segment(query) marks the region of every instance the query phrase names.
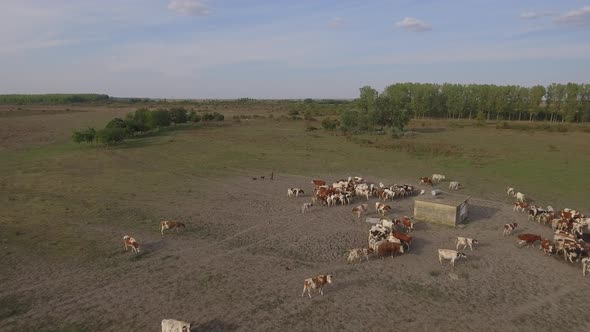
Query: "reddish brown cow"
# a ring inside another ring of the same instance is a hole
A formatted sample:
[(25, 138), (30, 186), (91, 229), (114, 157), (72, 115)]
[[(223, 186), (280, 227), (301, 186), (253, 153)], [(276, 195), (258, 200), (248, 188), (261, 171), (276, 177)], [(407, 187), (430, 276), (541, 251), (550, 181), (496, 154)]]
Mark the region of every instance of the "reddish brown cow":
[(123, 239), (124, 240), (125, 250), (127, 251), (129, 246), (133, 252), (139, 253), (139, 243), (133, 238), (127, 235), (125, 235)]
[(317, 179), (315, 179), (311, 181), (313, 185), (317, 187), (326, 185), (326, 181)]
[(542, 240), (541, 236), (532, 234), (525, 234), (527, 233), (518, 235), (518, 241), (519, 245), (527, 244), (534, 247), (534, 243), (537, 241), (542, 241)]
[(395, 231), (391, 233), (391, 235), (407, 244), (408, 244), (408, 248), (412, 241), (412, 237), (404, 233), (396, 231)]
[(404, 249), (402, 245), (398, 243), (390, 242), (386, 240), (382, 240), (382, 241), (377, 242), (374, 247), (377, 256), (382, 258), (386, 256), (387, 255), (391, 255), (392, 258), (399, 253), (404, 253)]

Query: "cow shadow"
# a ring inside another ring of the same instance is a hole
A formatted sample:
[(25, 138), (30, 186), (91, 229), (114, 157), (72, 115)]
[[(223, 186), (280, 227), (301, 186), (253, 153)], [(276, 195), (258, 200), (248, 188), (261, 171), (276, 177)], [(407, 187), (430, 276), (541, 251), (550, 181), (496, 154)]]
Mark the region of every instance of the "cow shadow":
[(466, 224), (493, 219), (493, 217), (501, 210), (498, 208), (473, 204), (469, 204), (469, 210), (467, 220), (462, 223)]
[(214, 319), (191, 327), (191, 332), (201, 332), (222, 331), (234, 331), (238, 330), (239, 326), (235, 324), (222, 321), (218, 319)]
[(432, 242), (428, 240), (421, 237), (422, 238), (414, 239), (413, 238), (412, 243), (409, 250), (406, 254), (411, 255), (419, 255), (423, 252), (425, 247)]
[(162, 249), (166, 246), (166, 241), (163, 239), (162, 239), (155, 241), (146, 243), (144, 244), (143, 245), (141, 249), (146, 251), (150, 253), (161, 250)]

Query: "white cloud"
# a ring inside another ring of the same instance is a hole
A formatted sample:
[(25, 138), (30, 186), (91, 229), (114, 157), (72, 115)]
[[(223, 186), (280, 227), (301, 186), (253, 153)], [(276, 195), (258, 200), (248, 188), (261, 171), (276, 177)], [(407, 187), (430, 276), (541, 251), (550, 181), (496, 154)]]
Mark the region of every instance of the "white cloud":
[(587, 6), (574, 10), (562, 15), (555, 20), (555, 23), (562, 24), (569, 24), (579, 26), (590, 26), (590, 6)]
[(328, 26), (332, 28), (337, 28), (342, 27), (345, 23), (343, 19), (339, 17), (335, 17), (328, 21)]
[(557, 12), (547, 11), (545, 12), (526, 12), (521, 14), (520, 17), (523, 19), (535, 19), (548, 16), (554, 16), (559, 14)]
[(432, 30), (432, 28), (431, 24), (425, 22), (411, 17), (405, 17), (403, 20), (396, 23), (396, 26), (400, 27), (407, 31), (418, 32), (420, 32)]
[(193, 16), (205, 16), (210, 14), (209, 7), (201, 0), (169, 0), (168, 8), (173, 11), (177, 13), (182, 15)]

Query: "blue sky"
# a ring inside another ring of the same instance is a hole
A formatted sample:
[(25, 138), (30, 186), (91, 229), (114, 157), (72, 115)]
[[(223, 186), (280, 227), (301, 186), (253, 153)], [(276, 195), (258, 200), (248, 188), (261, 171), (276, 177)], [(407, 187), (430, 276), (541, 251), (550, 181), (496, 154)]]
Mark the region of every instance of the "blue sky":
[(398, 82), (482, 83), (532, 85), (556, 82), (590, 82), (590, 1), (564, 0), (511, 1), (443, 0), (388, 1), (384, 0), (265, 0), (0, 0), (0, 93), (48, 93), (93, 92), (119, 96), (175, 98), (355, 98), (360, 86), (369, 85), (381, 90), (387, 85)]

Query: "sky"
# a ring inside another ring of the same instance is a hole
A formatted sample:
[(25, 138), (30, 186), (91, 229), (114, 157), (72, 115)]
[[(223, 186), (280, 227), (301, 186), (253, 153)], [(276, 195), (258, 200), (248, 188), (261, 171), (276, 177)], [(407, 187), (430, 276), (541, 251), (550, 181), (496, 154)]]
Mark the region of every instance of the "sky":
[(369, 85), (381, 91), (388, 85), (400, 82), (515, 84), (528, 86), (542, 84), (575, 82), (590, 83), (590, 0), (498, 0), (490, 1), (466, 0), (147, 0), (0, 0), (0, 93), (102, 93), (120, 97), (189, 98), (356, 98), (360, 87)]

